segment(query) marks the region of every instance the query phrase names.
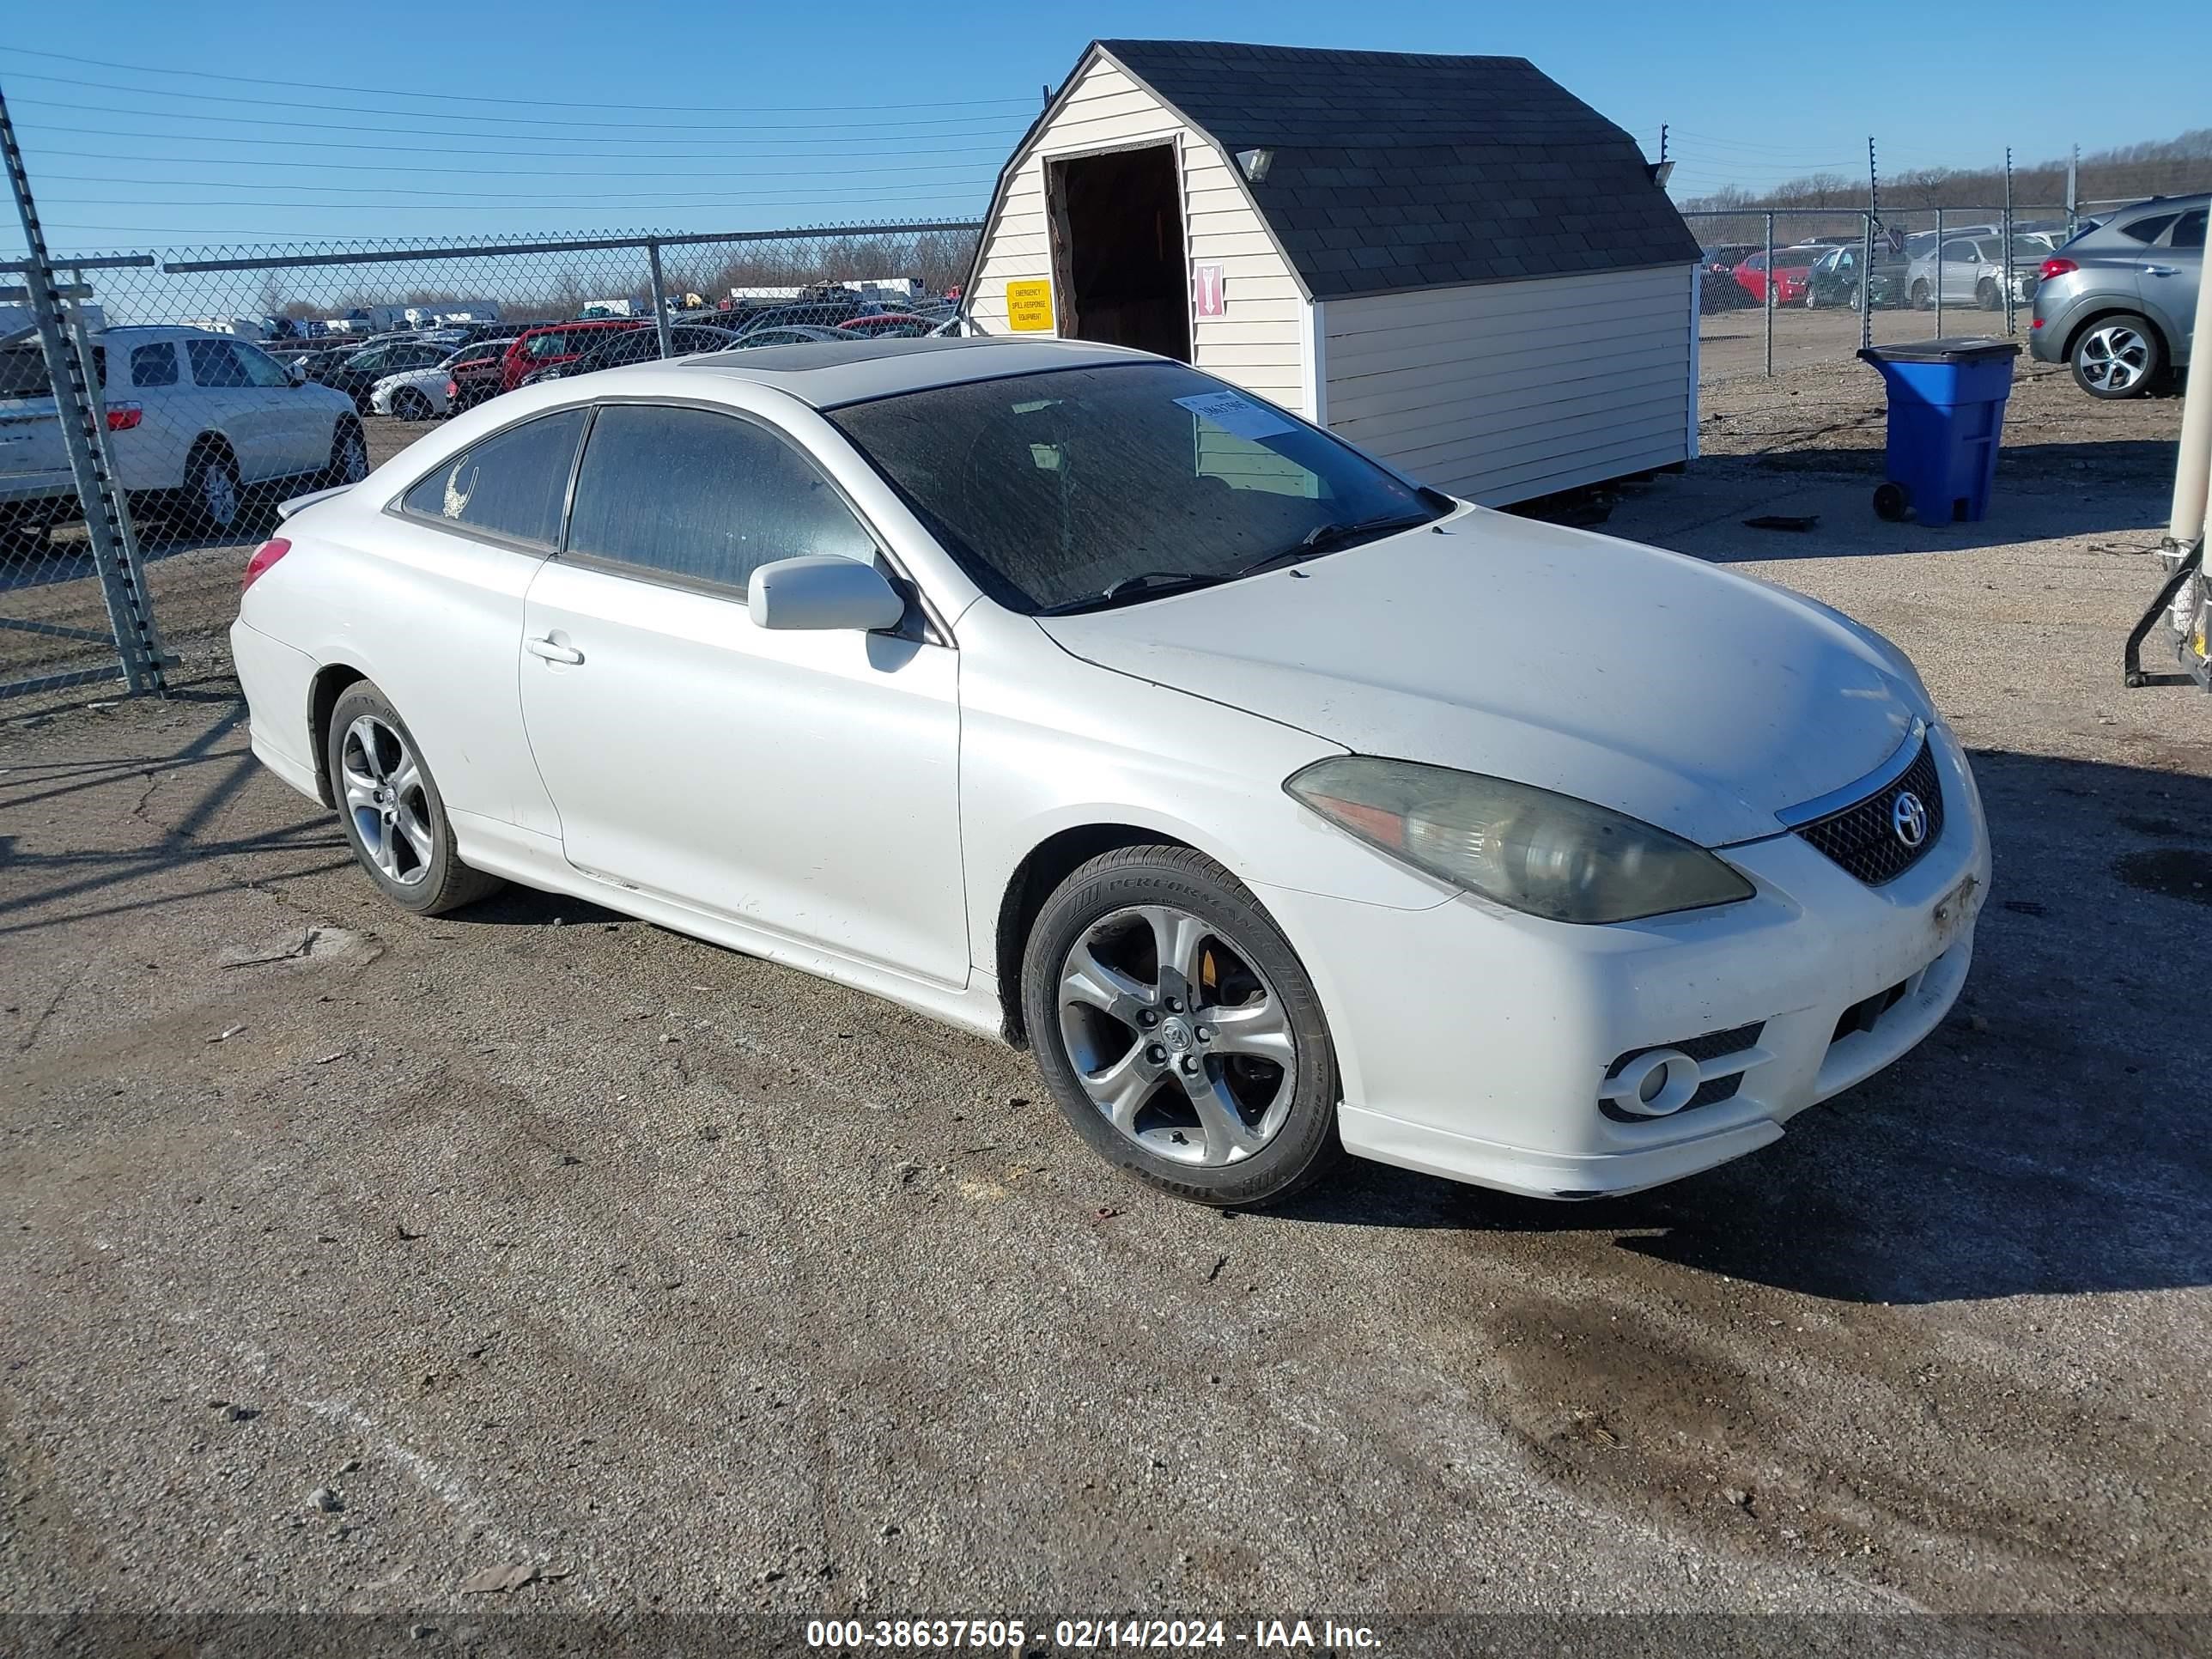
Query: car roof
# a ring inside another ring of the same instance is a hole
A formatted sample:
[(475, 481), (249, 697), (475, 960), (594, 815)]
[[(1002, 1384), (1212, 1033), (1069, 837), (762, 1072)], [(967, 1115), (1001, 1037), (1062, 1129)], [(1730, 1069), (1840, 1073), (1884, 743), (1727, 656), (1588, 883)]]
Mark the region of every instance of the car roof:
[[(98, 331), (95, 337), (105, 339), (123, 337), (143, 343), (155, 343), (167, 341), (209, 339), (234, 339), (238, 337), (199, 328), (176, 325), (118, 325)], [(249, 341), (244, 343), (258, 343)]]
[[(819, 409), (972, 381), (1097, 364), (1156, 360), (1149, 354), (1082, 341), (1021, 340), (1001, 337), (971, 338), (872, 338), (855, 335), (849, 343), (757, 346), (689, 357), (675, 367), (688, 374), (712, 374), (763, 384)], [(661, 367), (649, 364), (609, 372), (623, 375)]]

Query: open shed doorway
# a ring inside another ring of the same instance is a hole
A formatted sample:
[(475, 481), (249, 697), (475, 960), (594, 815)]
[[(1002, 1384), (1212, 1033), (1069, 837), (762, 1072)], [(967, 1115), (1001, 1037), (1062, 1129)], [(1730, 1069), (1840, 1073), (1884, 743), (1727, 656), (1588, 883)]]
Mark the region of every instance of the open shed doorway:
[(1192, 359), (1190, 311), (1177, 153), (1174, 145), (1150, 145), (1139, 149), (1054, 161), (1048, 168), (1054, 260), (1060, 299), (1060, 332), (1065, 337), (1140, 349), (1188, 363)]

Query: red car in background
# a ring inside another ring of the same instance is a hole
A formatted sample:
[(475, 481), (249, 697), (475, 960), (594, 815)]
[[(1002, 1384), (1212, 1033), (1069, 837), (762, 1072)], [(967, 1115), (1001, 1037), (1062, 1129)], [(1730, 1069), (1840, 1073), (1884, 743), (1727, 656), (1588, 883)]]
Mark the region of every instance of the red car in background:
[(644, 319), (598, 319), (549, 325), (527, 330), (515, 338), (502, 359), (499, 391), (513, 391), (526, 376), (540, 369), (572, 362), (600, 343), (609, 332), (645, 327)]
[[(1814, 264), (1832, 251), (1832, 245), (1807, 245), (1775, 250), (1772, 255), (1771, 283), (1775, 291), (1771, 304), (1785, 305), (1798, 303), (1802, 300)], [(1769, 303), (1770, 273), (1767, 265), (1768, 256), (1763, 252), (1753, 255), (1734, 269), (1735, 280), (1759, 303)]]

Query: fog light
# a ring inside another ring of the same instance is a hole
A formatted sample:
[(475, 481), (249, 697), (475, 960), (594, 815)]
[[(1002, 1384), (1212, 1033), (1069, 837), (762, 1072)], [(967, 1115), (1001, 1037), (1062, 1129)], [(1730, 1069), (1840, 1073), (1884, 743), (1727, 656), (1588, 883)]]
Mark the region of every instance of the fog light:
[(1635, 1055), (1601, 1085), (1599, 1098), (1620, 1111), (1642, 1117), (1662, 1117), (1680, 1110), (1697, 1092), (1703, 1077), (1698, 1061), (1677, 1048), (1654, 1048)]

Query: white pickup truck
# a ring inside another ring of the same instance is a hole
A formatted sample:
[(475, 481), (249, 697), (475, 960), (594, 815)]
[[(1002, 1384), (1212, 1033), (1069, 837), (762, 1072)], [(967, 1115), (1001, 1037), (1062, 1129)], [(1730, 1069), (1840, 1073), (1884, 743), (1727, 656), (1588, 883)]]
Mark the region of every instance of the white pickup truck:
[[(311, 489), (356, 482), (369, 470), (365, 434), (349, 396), (327, 387), (297, 381), (285, 366), (248, 342), (191, 326), (109, 327), (90, 336), (116, 480), (137, 509), (184, 518), (196, 532), (221, 535), (241, 527), (252, 507)], [(0, 532), (42, 527), (76, 512), (76, 486), (36, 333), (20, 332), (0, 337)]]

